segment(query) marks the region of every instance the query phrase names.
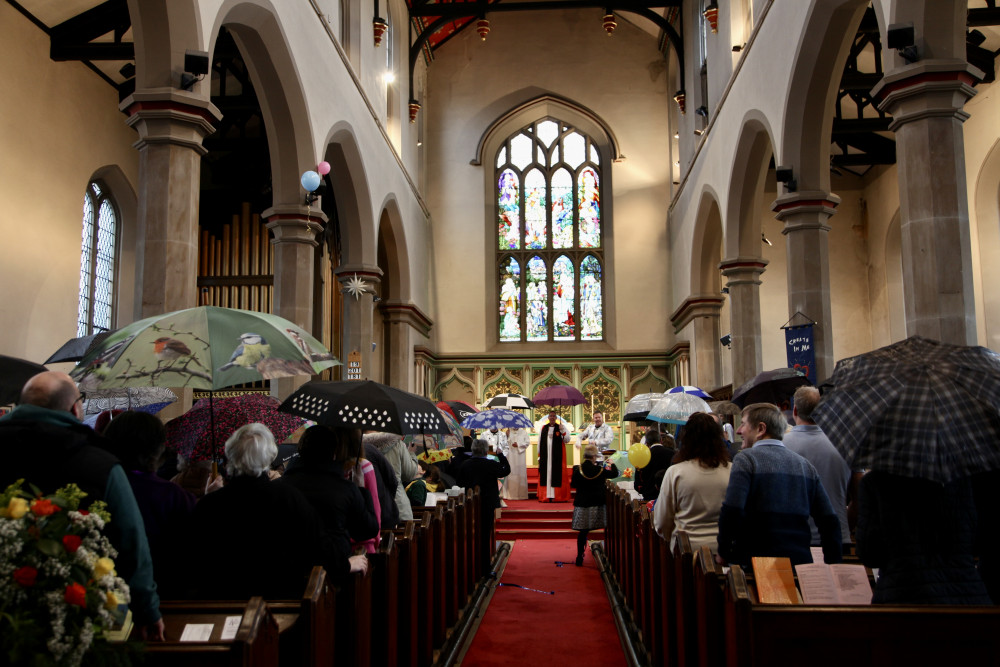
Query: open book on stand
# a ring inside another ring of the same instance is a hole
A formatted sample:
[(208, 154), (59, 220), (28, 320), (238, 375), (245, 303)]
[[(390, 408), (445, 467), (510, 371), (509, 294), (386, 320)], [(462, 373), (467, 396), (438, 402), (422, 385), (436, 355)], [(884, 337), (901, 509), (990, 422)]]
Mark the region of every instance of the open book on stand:
[(811, 605), (870, 605), (873, 594), (865, 566), (858, 564), (828, 564), (820, 562), (816, 563), (795, 565), (795, 569), (804, 602)]

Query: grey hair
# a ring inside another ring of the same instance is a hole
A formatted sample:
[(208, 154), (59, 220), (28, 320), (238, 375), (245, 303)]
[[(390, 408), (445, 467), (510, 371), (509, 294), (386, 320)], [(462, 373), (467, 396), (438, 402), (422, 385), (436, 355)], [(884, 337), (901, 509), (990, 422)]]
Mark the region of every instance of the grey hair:
[(776, 405), (769, 403), (755, 403), (747, 406), (743, 409), (742, 414), (746, 419), (751, 428), (755, 428), (758, 423), (764, 423), (766, 435), (771, 439), (782, 440), (788, 424), (784, 415)]
[(230, 436), (225, 445), (225, 452), (228, 460), (227, 469), (231, 476), (246, 476), (257, 477), (269, 468), (277, 455), (277, 446), (273, 436), (267, 427), (259, 423), (251, 423), (241, 427)]
[(487, 441), (481, 438), (477, 438), (472, 444), (471, 451), (472, 456), (477, 456), (481, 457), (487, 455), (489, 445)]

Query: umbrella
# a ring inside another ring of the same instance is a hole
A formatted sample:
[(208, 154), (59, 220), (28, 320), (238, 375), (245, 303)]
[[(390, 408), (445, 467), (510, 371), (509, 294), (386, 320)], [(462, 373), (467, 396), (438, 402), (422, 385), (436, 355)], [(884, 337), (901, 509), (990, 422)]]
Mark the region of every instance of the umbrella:
[(553, 406), (571, 406), (583, 404), (587, 402), (582, 393), (577, 389), (573, 387), (565, 385), (554, 385), (545, 388), (538, 392), (532, 399), (535, 404)]
[(35, 375), (49, 370), (45, 366), (25, 360), (0, 354), (0, 405), (6, 405), (18, 401), (23, 387), (28, 380)]
[(680, 393), (684, 393), (696, 396), (707, 400), (713, 398), (711, 395), (698, 387), (686, 385), (679, 385), (681, 386), (676, 386), (666, 391), (667, 394)]
[(479, 412), (479, 410), (464, 401), (439, 401), (437, 404), (438, 407), (444, 410), (452, 416), (459, 422), (467, 416)]
[(625, 410), (624, 421), (645, 421), (649, 412), (656, 401), (665, 396), (665, 393), (646, 393), (639, 394), (630, 399)]
[(279, 402), (269, 395), (258, 393), (248, 393), (224, 398), (204, 398), (196, 402), (189, 411), (167, 423), (167, 447), (192, 460), (212, 460), (216, 444), (223, 443), (241, 426), (251, 423), (263, 423), (270, 431), (279, 444), (303, 424), (303, 419), (278, 411)]
[(502, 393), (493, 397), (486, 403), (485, 407), (490, 408), (521, 409), (529, 409), (535, 407), (534, 402), (526, 396), (515, 393)]
[(205, 390), (213, 390), (244, 383), (281, 377), (315, 374), (339, 363), (315, 338), (288, 320), (266, 313), (210, 306), (202, 306), (147, 318), (118, 330), (88, 352), (71, 373), (85, 391), (117, 387), (155, 386), (188, 387)]
[(103, 342), (115, 330), (110, 330), (79, 337), (71, 339), (65, 343), (44, 362), (45, 364), (73, 361), (75, 362), (81, 359), (92, 349)]
[(459, 447), (463, 446), (464, 431), (458, 420), (451, 413), (441, 407), (437, 407), (448, 428), (448, 433), (443, 434), (407, 435), (402, 437), (408, 445), (415, 441), (423, 443), (425, 449), (432, 443), (436, 449), (446, 449), (450, 447)]
[(660, 423), (685, 424), (692, 413), (700, 412), (710, 413), (711, 409), (706, 401), (696, 396), (685, 393), (676, 393), (667, 395), (654, 403), (653, 407), (646, 418)]
[(914, 336), (900, 342), (838, 362), (829, 383), (834, 387), (825, 395), (812, 416), (853, 469), (869, 469), (945, 483), (972, 474), (1000, 469), (1000, 355), (983, 347), (951, 345)]
[(86, 399), (83, 404), (84, 411), (86, 415), (98, 414), (106, 410), (134, 410), (154, 414), (175, 401), (179, 398), (170, 389), (163, 387), (129, 387), (115, 389), (91, 391), (86, 394)]
[(396, 433), (401, 435), (418, 434), (450, 433), (449, 427), (438, 408), (429, 400), (421, 396), (372, 381), (324, 381), (314, 380), (302, 385), (281, 404), (280, 410), (332, 427), (360, 428), (370, 430)]
[(500, 428), (524, 428), (529, 429), (534, 426), (529, 419), (520, 413), (504, 408), (494, 408), (479, 412), (466, 418), (462, 423), (463, 427), (471, 430)]
[(709, 405), (713, 413), (726, 416), (736, 416), (740, 415), (742, 411), (740, 407), (731, 401), (710, 401)]
[(754, 403), (762, 402), (771, 403), (780, 406), (782, 402), (788, 400), (799, 386), (812, 384), (804, 374), (792, 368), (782, 368), (763, 372), (737, 388), (732, 397), (732, 402), (741, 407)]

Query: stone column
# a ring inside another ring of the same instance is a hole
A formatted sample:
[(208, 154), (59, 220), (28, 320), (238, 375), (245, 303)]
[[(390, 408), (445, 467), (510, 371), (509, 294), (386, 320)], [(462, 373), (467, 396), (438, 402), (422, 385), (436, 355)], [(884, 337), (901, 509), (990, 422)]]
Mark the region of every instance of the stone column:
[(385, 317), (385, 325), (388, 329), (389, 348), (388, 355), (388, 367), (386, 371), (387, 382), (392, 386), (422, 395), (424, 388), (415, 376), (415, 360), (414, 349), (410, 332), (415, 331), (426, 339), (429, 335), (433, 322), (413, 304), (396, 301), (384, 303), (383, 310)]
[[(274, 237), (271, 242), (274, 247), (273, 272), (273, 292), (272, 313), (288, 320), (312, 334), (313, 326), (313, 282), (315, 278), (314, 249), (318, 244), (316, 237), (326, 219), (322, 212), (314, 211), (303, 205), (288, 204), (274, 206), (264, 211), (262, 216)], [(277, 379), (271, 382), (272, 394), (281, 401), (311, 378), (304, 375)]]
[(737, 257), (721, 261), (719, 266), (723, 275), (728, 279), (727, 286), (729, 290), (731, 319), (731, 341), (734, 390), (763, 370), (762, 365), (760, 301), (759, 287), (761, 283), (760, 277), (769, 261), (760, 257)]
[(879, 108), (892, 114), (891, 130), (895, 132), (899, 189), (906, 332), (956, 344), (975, 344), (977, 337), (962, 123), (969, 115), (961, 109), (976, 92), (972, 86), (976, 69), (961, 60), (927, 60), (900, 67), (888, 73), (871, 92), (880, 101)]
[(693, 384), (708, 391), (721, 385), (722, 372), (720, 314), (724, 300), (720, 295), (692, 295), (670, 317), (676, 333), (693, 322), (693, 367), (691, 371)]
[(381, 269), (376, 266), (360, 264), (338, 266), (334, 271), (340, 284), (343, 295), (343, 331), (342, 342), (343, 348), (338, 357), (345, 363), (351, 351), (360, 352), (363, 378), (371, 378), (370, 374), (373, 362), (372, 349), (374, 298), (383, 273)]
[(136, 92), (122, 103), (121, 107), (128, 115), (127, 124), (138, 132), (140, 138), (133, 146), (139, 150), (138, 193), (138, 227), (137, 242), (142, 250), (135, 259), (142, 264), (137, 274), (142, 275), (140, 317), (146, 317), (197, 306), (197, 266), (200, 181), (200, 159), (207, 152), (201, 142), (214, 131), (213, 124), (222, 118), (219, 110), (209, 102), (179, 91), (159, 90)]
[(790, 318), (799, 312), (816, 322), (813, 328), (817, 378), (811, 378), (814, 382), (829, 378), (834, 369), (832, 314), (830, 298), (828, 235), (830, 228), (827, 223), (841, 199), (833, 194), (817, 191), (805, 191), (786, 194), (776, 199), (772, 207), (776, 214), (776, 218), (784, 223), (783, 233), (786, 237), (788, 289), (788, 312)]

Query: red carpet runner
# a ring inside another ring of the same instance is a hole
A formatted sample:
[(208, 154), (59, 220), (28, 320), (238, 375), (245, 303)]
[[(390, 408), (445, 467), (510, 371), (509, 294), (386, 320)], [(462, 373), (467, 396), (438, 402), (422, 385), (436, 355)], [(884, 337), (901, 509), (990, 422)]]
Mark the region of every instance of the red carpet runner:
[[(574, 540), (516, 540), (504, 571), (472, 643), (461, 664), (469, 667), (514, 665), (529, 667), (590, 666), (612, 667), (626, 664), (607, 596), (596, 564), (588, 548), (583, 567), (575, 567), (576, 545)], [(560, 568), (555, 561), (565, 562)]]

